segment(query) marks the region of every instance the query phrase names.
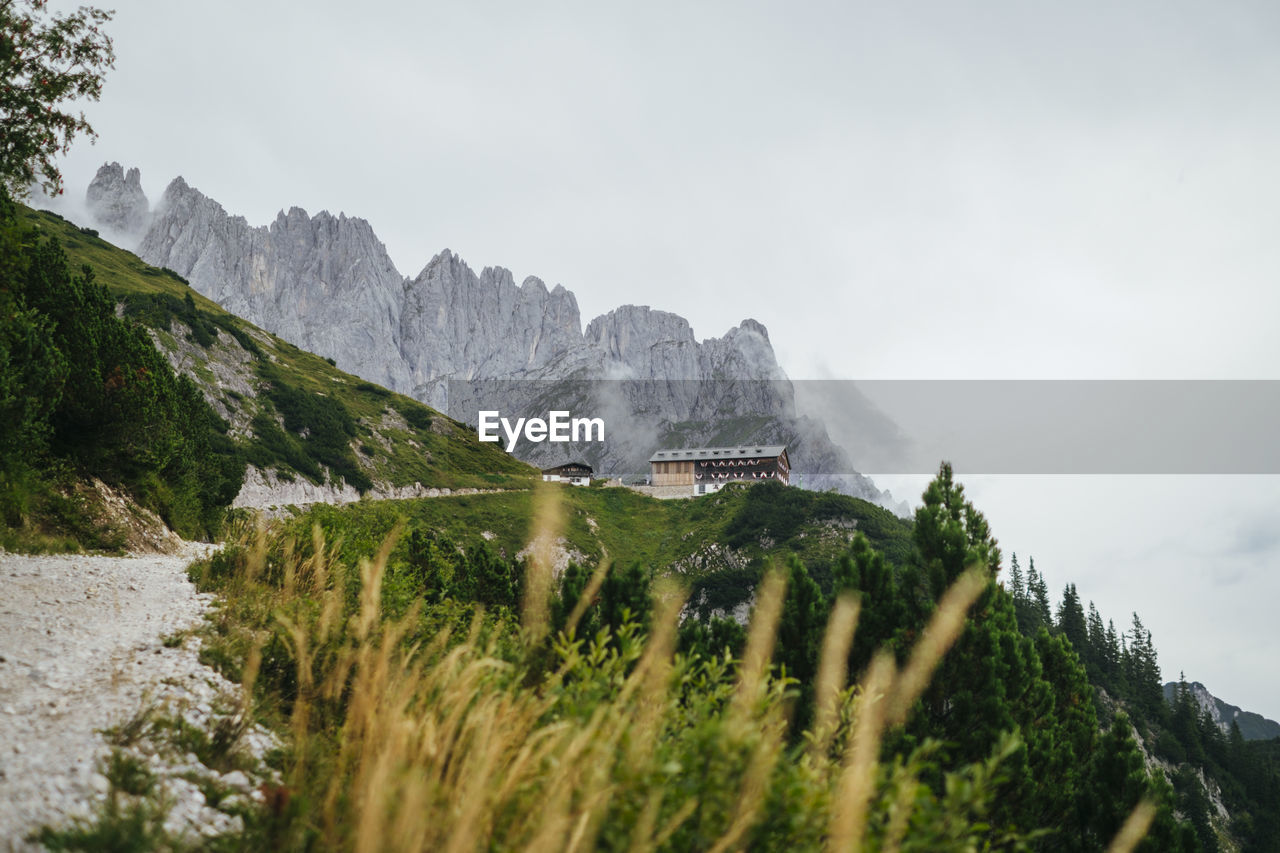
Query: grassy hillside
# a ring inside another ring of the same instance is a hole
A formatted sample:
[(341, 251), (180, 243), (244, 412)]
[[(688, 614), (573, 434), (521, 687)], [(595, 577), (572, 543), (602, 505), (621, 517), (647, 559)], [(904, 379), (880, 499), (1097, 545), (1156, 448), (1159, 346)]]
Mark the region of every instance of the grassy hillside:
[(491, 445), (478, 443), (470, 429), (413, 400), (336, 369), (328, 360), (304, 351), (232, 315), (198, 293), (173, 271), (149, 266), (134, 255), (50, 212), (22, 210), (23, 220), (61, 243), (74, 269), (86, 264), (124, 307), (124, 315), (152, 328), (161, 348), (180, 371), (189, 374), (224, 420), (247, 462), (263, 469), (275, 469), (283, 480), (301, 477), (317, 484), (342, 479), (363, 493), (375, 485), (399, 487), (419, 483), (427, 487), (525, 488), (534, 480), (534, 470)]
[[(705, 498), (660, 501), (624, 488), (549, 487), (559, 495), (562, 511), (561, 547), (571, 559), (593, 565), (605, 554), (618, 566), (638, 564), (662, 574), (677, 574), (690, 584), (692, 600), (712, 609), (728, 610), (747, 598), (772, 559), (794, 554), (804, 560), (820, 586), (829, 587), (832, 565), (847, 550), (855, 530), (862, 532), (891, 563), (904, 564), (911, 554), (911, 525), (880, 507), (843, 495), (809, 492), (773, 484), (728, 488)], [(528, 490), (437, 499), (363, 502), (342, 507), (317, 505), (286, 524), (298, 541), (309, 541), (313, 526), (319, 525), (328, 541), (339, 543), (336, 559), (350, 564), (375, 550), (395, 526), (403, 522), (407, 527), (390, 561), (394, 566), (406, 559), (410, 535), (417, 529), (445, 536), (464, 550), (486, 546), (501, 556), (514, 557), (530, 541), (538, 495)]]

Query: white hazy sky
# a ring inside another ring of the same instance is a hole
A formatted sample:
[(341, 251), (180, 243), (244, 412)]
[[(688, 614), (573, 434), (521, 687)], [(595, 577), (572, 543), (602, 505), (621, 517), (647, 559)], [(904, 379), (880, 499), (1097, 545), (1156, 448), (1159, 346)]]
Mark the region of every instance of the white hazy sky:
[[(369, 218), (403, 274), (414, 275), (440, 248), (451, 247), (477, 268), (497, 264), (574, 290), (586, 319), (629, 301), (684, 314), (702, 337), (718, 335), (747, 316), (766, 322), (783, 365), (794, 378), (1280, 378), (1280, 250), (1280, 6), (1266, 2), (1125, 2), (692, 3), (334, 2), (118, 0), (111, 29), (119, 57), (100, 102), (87, 108), (100, 142), (77, 145), (65, 163), (71, 192), (80, 192), (103, 160), (139, 166), (153, 202), (176, 174), (257, 225), (291, 204)], [(1068, 580), (1122, 627), (1136, 608), (1153, 632), (1168, 679), (1184, 671), (1226, 700), (1280, 719), (1279, 638), (1273, 603), (1280, 600), (1280, 482), (1266, 477), (1003, 478), (971, 480), (970, 489), (1008, 551), (1034, 556), (1057, 595)]]

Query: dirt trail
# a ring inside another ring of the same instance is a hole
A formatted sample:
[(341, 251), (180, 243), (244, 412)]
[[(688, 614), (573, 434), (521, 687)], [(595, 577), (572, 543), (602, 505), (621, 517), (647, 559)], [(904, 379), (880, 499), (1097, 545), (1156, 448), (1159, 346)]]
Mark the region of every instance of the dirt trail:
[(208, 546), (187, 543), (179, 554), (119, 558), (70, 555), (32, 557), (0, 553), (0, 849), (25, 849), (22, 837), (36, 827), (87, 813), (108, 788), (97, 761), (110, 750), (100, 730), (129, 719), (147, 702), (179, 701), (188, 705), (210, 702), (230, 685), (197, 661), (198, 642), (167, 648), (161, 641), (198, 624), (211, 596), (198, 594), (184, 572), (191, 560), (204, 554)]

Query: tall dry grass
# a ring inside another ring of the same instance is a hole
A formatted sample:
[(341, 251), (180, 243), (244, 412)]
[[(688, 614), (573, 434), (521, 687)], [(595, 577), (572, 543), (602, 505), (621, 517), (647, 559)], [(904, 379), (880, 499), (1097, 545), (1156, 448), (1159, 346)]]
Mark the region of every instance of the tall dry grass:
[[(793, 837), (795, 847), (835, 851), (972, 849), (990, 839), (981, 820), (983, 804), (998, 793), (999, 763), (1019, 746), (1012, 738), (1001, 744), (986, 764), (967, 769), (972, 799), (934, 798), (921, 780), (928, 751), (884, 765), (881, 753), (886, 733), (901, 723), (963, 628), (967, 611), (988, 581), (978, 568), (963, 575), (946, 595), (901, 670), (887, 652), (877, 656), (856, 686), (843, 683), (857, 618), (854, 601), (839, 599), (830, 616), (816, 683), (814, 725), (800, 748), (789, 735), (786, 685), (769, 671), (785, 590), (784, 575), (771, 571), (761, 585), (744, 653), (732, 685), (714, 686), (715, 662), (689, 660), (674, 651), (685, 592), (671, 583), (658, 583), (647, 637), (626, 629), (610, 643), (573, 638), (583, 604), (570, 615), (568, 633), (550, 640), (551, 548), (537, 548), (517, 633), (524, 643), (554, 648), (553, 664), (539, 674), (498, 647), (502, 633), (479, 611), (463, 636), (448, 628), (422, 639), (418, 609), (390, 619), (382, 613), (381, 590), (396, 532), (373, 557), (360, 563), (357, 597), (318, 530), (308, 556), (282, 548), (277, 566), (260, 531), (234, 584), (268, 612), (294, 663), (296, 690), (287, 714), (290, 736), (288, 784), (272, 801), (278, 846), (364, 851), (550, 851), (696, 849), (719, 851), (759, 849)], [(553, 543), (562, 521), (557, 503), (543, 499), (533, 539)], [(1114, 849), (1130, 849), (1146, 827), (1137, 813)], [(588, 589), (598, 588), (608, 568), (601, 566)], [(1009, 834), (999, 842), (1015, 849), (1021, 840)]]

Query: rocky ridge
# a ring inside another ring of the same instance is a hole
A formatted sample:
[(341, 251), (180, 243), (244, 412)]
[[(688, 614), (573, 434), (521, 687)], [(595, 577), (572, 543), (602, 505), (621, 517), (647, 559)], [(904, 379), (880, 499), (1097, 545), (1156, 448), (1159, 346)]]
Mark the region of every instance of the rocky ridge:
[[(698, 341), (685, 318), (647, 306), (625, 305), (589, 321), (584, 328), (574, 293), (531, 276), (517, 284), (510, 270), (489, 266), (477, 273), (453, 252), (444, 249), (413, 278), (401, 276), (366, 220), (322, 212), (312, 216), (296, 206), (267, 226), (251, 226), (179, 177), (171, 182), (149, 217), (136, 253), (148, 263), (177, 271), (198, 291), (230, 311), (304, 349), (334, 360), (340, 368), (462, 418), (490, 380), (513, 380), (500, 408), (513, 412), (545, 412), (538, 400), (565, 398), (563, 392), (548, 396), (546, 384), (582, 380), (644, 380), (621, 400), (590, 400), (597, 407), (624, 406), (628, 434), (587, 460), (603, 474), (628, 476), (639, 473), (653, 448), (672, 441), (684, 443), (784, 442), (790, 445), (793, 469), (807, 473), (808, 481), (904, 510), (853, 469), (845, 452), (832, 442), (821, 422), (797, 416), (792, 391), (762, 323), (748, 318), (721, 336)], [(98, 172), (99, 209), (112, 209), (130, 202), (129, 180), (116, 181), (117, 166), (111, 163)], [(526, 448), (525, 460), (540, 465), (564, 462), (565, 447), (546, 444)], [(736, 424), (727, 438), (722, 425), (726, 420)]]

